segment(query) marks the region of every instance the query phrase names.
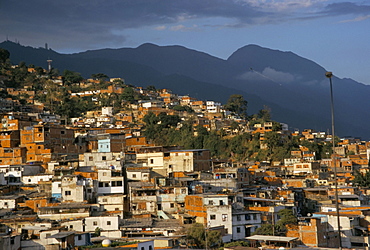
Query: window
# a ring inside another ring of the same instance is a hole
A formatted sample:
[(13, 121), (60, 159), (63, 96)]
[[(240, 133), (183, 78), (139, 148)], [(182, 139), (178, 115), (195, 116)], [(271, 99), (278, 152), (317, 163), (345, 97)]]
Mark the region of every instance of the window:
[(65, 195), (71, 195), (71, 191), (65, 191)]
[(93, 157), (91, 156), (89, 156), (89, 161), (93, 161)]
[(72, 229), (73, 229), (73, 225), (70, 225), (69, 228)]
[(111, 225), (111, 221), (107, 221), (107, 224), (108, 226)]
[(237, 215), (237, 221), (241, 221), (241, 216), (239, 215)]
[(78, 240), (82, 240), (82, 235), (78, 235)]
[(150, 159), (150, 164), (154, 164), (154, 159)]
[(240, 227), (236, 227), (236, 232), (239, 233), (241, 232)]
[(253, 214), (253, 220), (257, 220), (257, 215), (255, 214)]
[(93, 225), (96, 226), (97, 225), (97, 221), (93, 221)]
[(107, 176), (107, 172), (103, 172), (103, 176)]
[(106, 156), (102, 156), (102, 159), (103, 161), (106, 160)]
[(210, 220), (215, 220), (216, 219), (216, 215), (210, 215)]
[(214, 205), (213, 200), (209, 200), (208, 204), (211, 205), (213, 205), (213, 203)]
[(170, 203), (170, 207), (173, 208), (174, 208), (174, 203)]
[(249, 214), (245, 214), (245, 220), (250, 220), (251, 219)]
[(226, 214), (222, 214), (222, 221), (227, 221), (228, 217), (228, 215)]
[(64, 129), (63, 131), (62, 129), (61, 134), (64, 135), (65, 133)]
[(219, 203), (219, 205), (224, 205), (224, 204), (223, 200), (220, 200)]
[(107, 202), (107, 199), (105, 198), (101, 201), (106, 202)]
[(136, 174), (132, 174), (132, 178), (136, 178)]

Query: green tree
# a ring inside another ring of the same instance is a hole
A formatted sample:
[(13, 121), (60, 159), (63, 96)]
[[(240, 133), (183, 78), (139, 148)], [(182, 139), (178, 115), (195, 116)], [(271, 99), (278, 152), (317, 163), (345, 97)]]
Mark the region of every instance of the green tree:
[(135, 92), (133, 88), (131, 87), (126, 87), (121, 95), (120, 98), (125, 101), (129, 103), (134, 103), (135, 101)]
[(257, 228), (253, 234), (256, 235), (274, 235), (274, 226), (271, 224), (262, 224), (261, 227)]
[(281, 136), (280, 134), (276, 132), (270, 131), (265, 133), (265, 141), (267, 145), (271, 152), (277, 147), (281, 145)]
[(283, 209), (278, 212), (280, 219), (276, 222), (271, 221), (271, 223), (265, 224), (264, 224), (253, 233), (256, 235), (266, 235), (285, 236), (286, 234), (288, 225), (297, 225), (298, 221), (297, 217), (294, 215), (292, 210), (290, 209)]
[(101, 81), (104, 81), (109, 78), (108, 77), (106, 74), (102, 73), (95, 73), (97, 74), (93, 74), (90, 76), (94, 79)]
[(172, 109), (177, 111), (181, 111), (179, 112), (183, 111), (191, 113), (194, 113), (194, 111), (191, 107), (184, 105), (186, 106), (179, 105), (177, 105), (172, 108)]
[(147, 86), (146, 89), (147, 91), (156, 92), (156, 90), (155, 86), (151, 85)]
[(163, 112), (161, 112), (158, 116), (160, 124), (161, 127), (164, 128), (176, 127), (177, 125), (181, 120), (179, 116), (177, 115), (168, 115), (167, 113)]
[(246, 118), (247, 116), (247, 106), (248, 102), (244, 99), (242, 95), (236, 94), (230, 96), (227, 102), (224, 106), (225, 109), (230, 111), (238, 115), (242, 118)]
[(10, 56), (10, 52), (8, 50), (1, 48), (0, 49), (0, 65), (5, 63), (9, 58)]
[(222, 240), (222, 238), (220, 232), (215, 230), (209, 230), (205, 228), (202, 224), (198, 223), (191, 225), (187, 230), (187, 233), (186, 233), (189, 244), (190, 242), (190, 247), (203, 248), (209, 248), (214, 249), (220, 247)]
[(247, 247), (249, 246), (249, 242), (243, 241), (235, 241), (233, 242), (226, 243), (225, 242), (224, 247), (230, 247), (239, 246), (243, 246)]
[(80, 73), (68, 70), (64, 70), (63, 73), (62, 78), (63, 76), (63, 81), (65, 85), (70, 85), (76, 83), (80, 83), (83, 79), (83, 78), (80, 74)]
[(265, 106), (264, 109), (259, 110), (258, 114), (258, 118), (262, 120), (262, 122), (267, 122), (271, 121), (271, 117), (270, 110), (269, 108)]
[(362, 173), (358, 171), (355, 171), (355, 177), (353, 181), (354, 185), (357, 186), (365, 188), (369, 188), (370, 186), (370, 171), (366, 171), (365, 173)]
[(97, 227), (96, 227), (94, 231), (94, 236), (98, 237), (99, 235), (100, 237), (101, 232), (101, 228)]
[(119, 86), (123, 86), (124, 82), (122, 79), (115, 79), (114, 78), (113, 83)]
[(286, 235), (287, 227), (288, 226), (296, 225), (298, 224), (298, 220), (296, 216), (294, 215), (292, 210), (286, 208), (279, 211), (278, 214), (280, 218), (277, 222), (276, 225), (276, 229), (277, 235), (281, 235), (284, 236)]

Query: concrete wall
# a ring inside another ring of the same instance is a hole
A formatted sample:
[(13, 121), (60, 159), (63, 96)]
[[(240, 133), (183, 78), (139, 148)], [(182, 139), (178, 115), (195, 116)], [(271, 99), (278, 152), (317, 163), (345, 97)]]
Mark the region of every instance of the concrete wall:
[(102, 216), (100, 217), (89, 217), (85, 218), (85, 231), (88, 232), (93, 232), (98, 227), (104, 231), (114, 230), (118, 230), (119, 228), (119, 217), (115, 216)]

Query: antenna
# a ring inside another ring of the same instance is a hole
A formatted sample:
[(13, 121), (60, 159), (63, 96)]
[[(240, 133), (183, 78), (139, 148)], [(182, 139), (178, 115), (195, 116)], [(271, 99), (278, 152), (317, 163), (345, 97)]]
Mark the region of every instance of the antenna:
[(52, 68), (51, 66), (52, 60), (50, 59), (47, 60), (48, 66), (48, 71), (50, 72)]

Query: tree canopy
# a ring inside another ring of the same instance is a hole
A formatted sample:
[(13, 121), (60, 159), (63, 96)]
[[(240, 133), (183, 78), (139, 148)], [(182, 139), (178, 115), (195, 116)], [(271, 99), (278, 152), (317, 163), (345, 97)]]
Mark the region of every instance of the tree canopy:
[(227, 102), (224, 106), (225, 109), (230, 111), (238, 115), (242, 118), (246, 118), (247, 116), (247, 106), (248, 102), (244, 99), (242, 95), (236, 94), (230, 96)]
[(213, 249), (220, 247), (222, 242), (222, 239), (220, 231), (214, 230), (209, 230), (205, 228), (202, 224), (198, 223), (191, 225), (187, 230), (187, 237), (190, 247), (194, 247), (202, 249), (210, 248)]
[(10, 56), (10, 52), (8, 50), (1, 48), (0, 49), (0, 64), (1, 64), (5, 63)]
[(278, 212), (278, 214), (280, 218), (278, 221), (270, 221), (270, 223), (266, 224), (264, 224), (255, 231), (254, 234), (263, 235), (285, 236), (287, 231), (287, 226), (290, 225), (297, 225), (298, 221), (297, 217), (294, 215), (292, 210), (290, 209), (283, 209)]

